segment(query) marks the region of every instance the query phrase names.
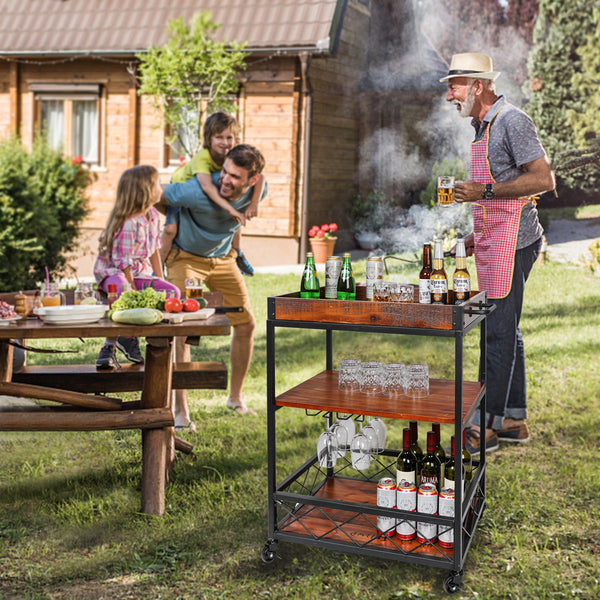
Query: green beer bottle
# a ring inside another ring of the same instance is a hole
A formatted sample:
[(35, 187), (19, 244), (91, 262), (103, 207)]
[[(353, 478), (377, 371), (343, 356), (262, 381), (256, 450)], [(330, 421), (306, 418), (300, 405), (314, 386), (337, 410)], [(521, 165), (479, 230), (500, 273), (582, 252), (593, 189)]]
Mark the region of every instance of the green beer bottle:
[(344, 253), (343, 257), (343, 261), (339, 278), (338, 280), (337, 295), (338, 300), (356, 300), (356, 287), (352, 269), (350, 253)]
[(314, 256), (312, 252), (307, 252), (305, 265), (301, 281), (300, 296), (302, 298), (320, 299), (320, 286), (317, 274), (314, 260)]

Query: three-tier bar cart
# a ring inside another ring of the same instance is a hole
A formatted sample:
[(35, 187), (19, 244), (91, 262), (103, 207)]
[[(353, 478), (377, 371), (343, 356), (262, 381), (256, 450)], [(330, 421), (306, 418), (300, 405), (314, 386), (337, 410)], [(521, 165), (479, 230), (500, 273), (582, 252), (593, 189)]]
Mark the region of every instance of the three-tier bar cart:
[[(479, 521), (485, 509), (486, 464), (483, 438), (479, 461), (473, 461), (473, 479), (462, 492), (462, 469), (457, 469), (455, 505), (461, 507), (452, 518), (377, 507), (376, 494), (377, 483), (383, 476), (395, 477), (395, 463), (399, 450), (387, 449), (375, 456), (368, 471), (356, 471), (348, 458), (338, 460), (334, 468), (321, 468), (316, 453), (279, 482), (277, 472), (277, 437), (286, 433), (277, 431), (277, 412), (284, 407), (303, 410), (307, 416), (324, 416), (330, 426), (336, 415), (351, 415), (359, 421), (367, 416), (455, 424), (456, 457), (462, 456), (462, 429), (478, 409), (484, 422), (485, 411), (485, 340), (486, 316), (494, 308), (487, 303), (485, 292), (472, 292), (469, 300), (462, 305), (422, 305), (417, 302), (407, 303), (302, 299), (295, 293), (268, 298), (267, 339), (268, 477), (268, 538), (260, 556), (267, 563), (275, 560), (277, 545), (281, 540), (323, 547), (342, 552), (348, 552), (448, 569), (449, 573), (443, 584), (447, 593), (458, 591), (463, 577), (463, 565)], [(371, 332), (417, 336), (440, 336), (454, 339), (454, 380), (430, 380), (430, 394), (427, 398), (413, 399), (403, 396), (371, 396), (338, 390), (338, 372), (333, 369), (333, 333), (337, 331)], [(297, 328), (325, 331), (325, 370), (283, 393), (276, 394), (276, 328)], [(443, 547), (436, 541), (401, 541), (397, 538), (378, 535), (376, 524), (378, 515), (414, 522), (437, 523), (439, 532), (453, 528), (454, 548)], [(480, 332), (480, 364), (478, 381), (463, 381), (463, 339), (473, 330)]]

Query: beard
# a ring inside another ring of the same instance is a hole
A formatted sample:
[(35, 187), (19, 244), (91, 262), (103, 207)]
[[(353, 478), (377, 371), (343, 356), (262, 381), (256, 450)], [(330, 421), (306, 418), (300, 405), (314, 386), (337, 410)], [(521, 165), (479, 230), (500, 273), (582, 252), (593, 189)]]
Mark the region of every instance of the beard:
[(459, 113), (462, 118), (467, 118), (471, 117), (471, 113), (473, 109), (475, 99), (475, 95), (473, 89), (469, 88), (467, 92), (466, 97), (464, 101), (455, 101), (455, 105), (459, 107)]

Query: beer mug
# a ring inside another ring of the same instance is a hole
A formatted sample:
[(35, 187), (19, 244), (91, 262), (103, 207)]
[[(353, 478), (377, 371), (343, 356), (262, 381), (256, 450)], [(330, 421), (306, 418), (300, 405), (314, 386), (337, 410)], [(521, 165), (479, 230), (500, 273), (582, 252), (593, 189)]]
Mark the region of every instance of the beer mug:
[(186, 299), (193, 298), (203, 298), (203, 280), (199, 278), (189, 278), (185, 280), (185, 293)]
[(442, 176), (438, 178), (437, 193), (439, 207), (446, 207), (454, 204), (455, 181), (455, 177), (451, 176)]

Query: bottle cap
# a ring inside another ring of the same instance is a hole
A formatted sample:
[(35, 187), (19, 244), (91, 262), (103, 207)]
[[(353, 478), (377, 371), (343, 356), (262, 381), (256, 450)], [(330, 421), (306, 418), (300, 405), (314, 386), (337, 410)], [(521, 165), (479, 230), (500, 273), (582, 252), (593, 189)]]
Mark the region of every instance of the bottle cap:
[(117, 293), (118, 286), (116, 285), (118, 284), (108, 284), (107, 288), (107, 292), (110, 294), (111, 293)]

